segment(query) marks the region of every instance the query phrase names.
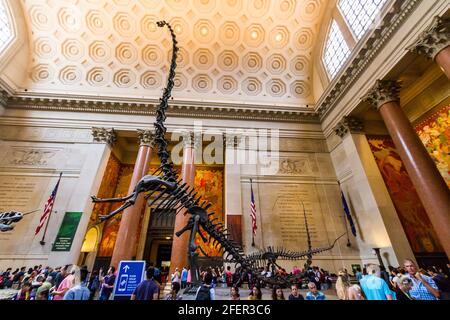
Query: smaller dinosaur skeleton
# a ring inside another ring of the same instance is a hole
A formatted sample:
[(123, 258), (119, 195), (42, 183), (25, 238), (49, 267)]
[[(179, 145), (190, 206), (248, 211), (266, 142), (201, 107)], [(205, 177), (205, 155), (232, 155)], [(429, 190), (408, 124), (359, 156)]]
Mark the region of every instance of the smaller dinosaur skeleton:
[(25, 215), (33, 213), (39, 210), (39, 209), (34, 210), (29, 212), (23, 213), (17, 211), (13, 211), (1, 212), (0, 215), (0, 231), (3, 232), (9, 231), (13, 230), (15, 226), (13, 223), (16, 223), (20, 221)]

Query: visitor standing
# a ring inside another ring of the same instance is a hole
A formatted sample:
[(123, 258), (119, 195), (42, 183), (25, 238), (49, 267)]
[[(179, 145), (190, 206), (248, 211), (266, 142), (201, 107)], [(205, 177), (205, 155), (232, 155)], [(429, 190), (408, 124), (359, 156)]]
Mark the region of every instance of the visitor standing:
[(298, 285), (297, 284), (293, 284), (292, 286), (291, 284), (291, 294), (289, 295), (288, 300), (304, 300), (304, 298), (300, 293), (298, 289)]
[(131, 300), (158, 300), (159, 294), (159, 285), (155, 282), (154, 277), (155, 268), (149, 267), (146, 272), (146, 280), (142, 281), (136, 288), (131, 296)]
[(215, 300), (215, 290), (212, 286), (212, 274), (209, 272), (207, 272), (204, 277), (204, 283), (199, 287), (197, 291), (195, 300), (200, 300), (204, 301), (205, 300)]
[(75, 286), (68, 290), (64, 296), (64, 300), (89, 300), (90, 298), (91, 293), (89, 289), (87, 287), (87, 279), (88, 273), (87, 266), (86, 268), (85, 266), (80, 269), (79, 274), (79, 279), (74, 278), (76, 283)]
[(367, 276), (363, 277), (360, 282), (363, 291), (368, 301), (369, 300), (393, 300), (392, 292), (389, 288), (387, 284), (384, 280), (380, 278), (380, 269), (378, 265), (370, 264), (366, 267), (367, 271)]
[(186, 267), (183, 267), (181, 274), (181, 289), (182, 289), (186, 288), (188, 273), (188, 271)]
[(316, 285), (314, 282), (310, 282), (309, 284), (308, 282), (308, 287), (309, 291), (306, 296), (306, 300), (326, 300), (326, 296), (321, 292), (318, 290)]
[(440, 297), (440, 293), (436, 284), (431, 277), (429, 277), (418, 272), (417, 266), (412, 260), (406, 259), (404, 262), (404, 267), (409, 277), (412, 281), (412, 287), (410, 291), (410, 295), (417, 300), (438, 300)]
[(56, 290), (54, 290), (51, 294), (53, 298), (53, 300), (63, 300), (63, 298), (67, 291), (74, 286), (74, 280), (75, 280), (74, 276), (71, 271), (70, 273), (69, 271), (70, 265), (65, 265), (61, 270), (61, 275), (63, 278)]
[(102, 283), (100, 295), (99, 300), (109, 300), (110, 297), (113, 290), (116, 277), (115, 272), (115, 267), (111, 265), (106, 276), (102, 278)]

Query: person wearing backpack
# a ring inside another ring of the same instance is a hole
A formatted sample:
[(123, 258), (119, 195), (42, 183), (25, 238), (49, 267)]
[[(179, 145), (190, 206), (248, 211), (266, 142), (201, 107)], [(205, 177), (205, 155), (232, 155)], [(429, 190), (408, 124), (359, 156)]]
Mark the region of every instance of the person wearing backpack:
[(205, 275), (204, 280), (204, 284), (201, 285), (197, 291), (195, 300), (200, 300), (204, 301), (209, 300), (215, 300), (215, 290), (212, 286), (212, 274), (208, 271)]

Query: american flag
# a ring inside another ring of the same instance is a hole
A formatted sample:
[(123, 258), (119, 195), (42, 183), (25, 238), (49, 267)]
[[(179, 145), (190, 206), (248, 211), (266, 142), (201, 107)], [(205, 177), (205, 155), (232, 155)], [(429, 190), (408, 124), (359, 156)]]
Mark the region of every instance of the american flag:
[(251, 208), (250, 214), (252, 221), (252, 228), (253, 236), (256, 236), (257, 225), (256, 218), (256, 208), (255, 204), (253, 191), (252, 186), (252, 180), (251, 182), (251, 195), (250, 210)]
[(42, 216), (41, 216), (39, 224), (35, 231), (35, 235), (37, 235), (41, 229), (43, 227), (46, 220), (52, 211), (56, 196), (60, 181), (61, 180), (62, 172), (61, 172), (57, 183), (48, 200), (44, 208), (44, 211)]

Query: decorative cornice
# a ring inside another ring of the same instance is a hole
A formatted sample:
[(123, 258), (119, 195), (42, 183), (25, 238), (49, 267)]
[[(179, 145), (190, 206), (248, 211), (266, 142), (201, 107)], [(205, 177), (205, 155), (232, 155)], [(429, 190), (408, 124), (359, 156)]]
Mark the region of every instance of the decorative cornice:
[(105, 143), (106, 143), (112, 146), (116, 140), (116, 134), (113, 128), (110, 129), (95, 127), (92, 128), (92, 133), (94, 142)]
[[(319, 116), (311, 109), (310, 111), (303, 108), (299, 110), (291, 109), (277, 109), (267, 106), (252, 106), (228, 104), (217, 104), (213, 105), (209, 104), (192, 102), (187, 103), (171, 101), (168, 108), (167, 116), (201, 118), (224, 119), (289, 122), (302, 123), (320, 123)], [(89, 97), (81, 97), (78, 99), (56, 98), (21, 96), (15, 96), (8, 99), (8, 107), (19, 109), (53, 111), (88, 112), (140, 115), (147, 115), (154, 116), (159, 103), (158, 101), (143, 102), (142, 100), (136, 101), (103, 101), (90, 99)]]
[(335, 128), (334, 130), (336, 134), (337, 135), (342, 138), (348, 133), (362, 133), (364, 130), (364, 126), (363, 122), (359, 119), (354, 117), (348, 116), (346, 116), (341, 120)]
[(138, 134), (139, 145), (141, 146), (145, 146), (154, 147), (155, 141), (155, 136), (153, 131), (151, 130), (145, 130), (139, 129), (137, 130)]
[(378, 110), (383, 105), (389, 102), (395, 101), (399, 103), (400, 99), (399, 95), (401, 86), (399, 81), (387, 80), (377, 80), (375, 85), (362, 100), (368, 101)]
[(434, 60), (438, 53), (450, 45), (450, 18), (443, 18), (436, 16), (433, 20), (432, 24), (423, 32), (420, 35), (415, 43), (408, 48), (409, 51), (424, 55), (430, 59)]
[(415, 8), (422, 0), (395, 0), (393, 6), (394, 9), (385, 14), (382, 21), (374, 31), (368, 36), (367, 40), (361, 42), (359, 49), (356, 49), (352, 56), (354, 57), (348, 63), (348, 67), (343, 69), (340, 74), (333, 81), (328, 87), (326, 91), (321, 97), (317, 104), (316, 110), (322, 121), (337, 104), (344, 95), (352, 86), (384, 47), (395, 32), (402, 26), (405, 21), (412, 13)]

